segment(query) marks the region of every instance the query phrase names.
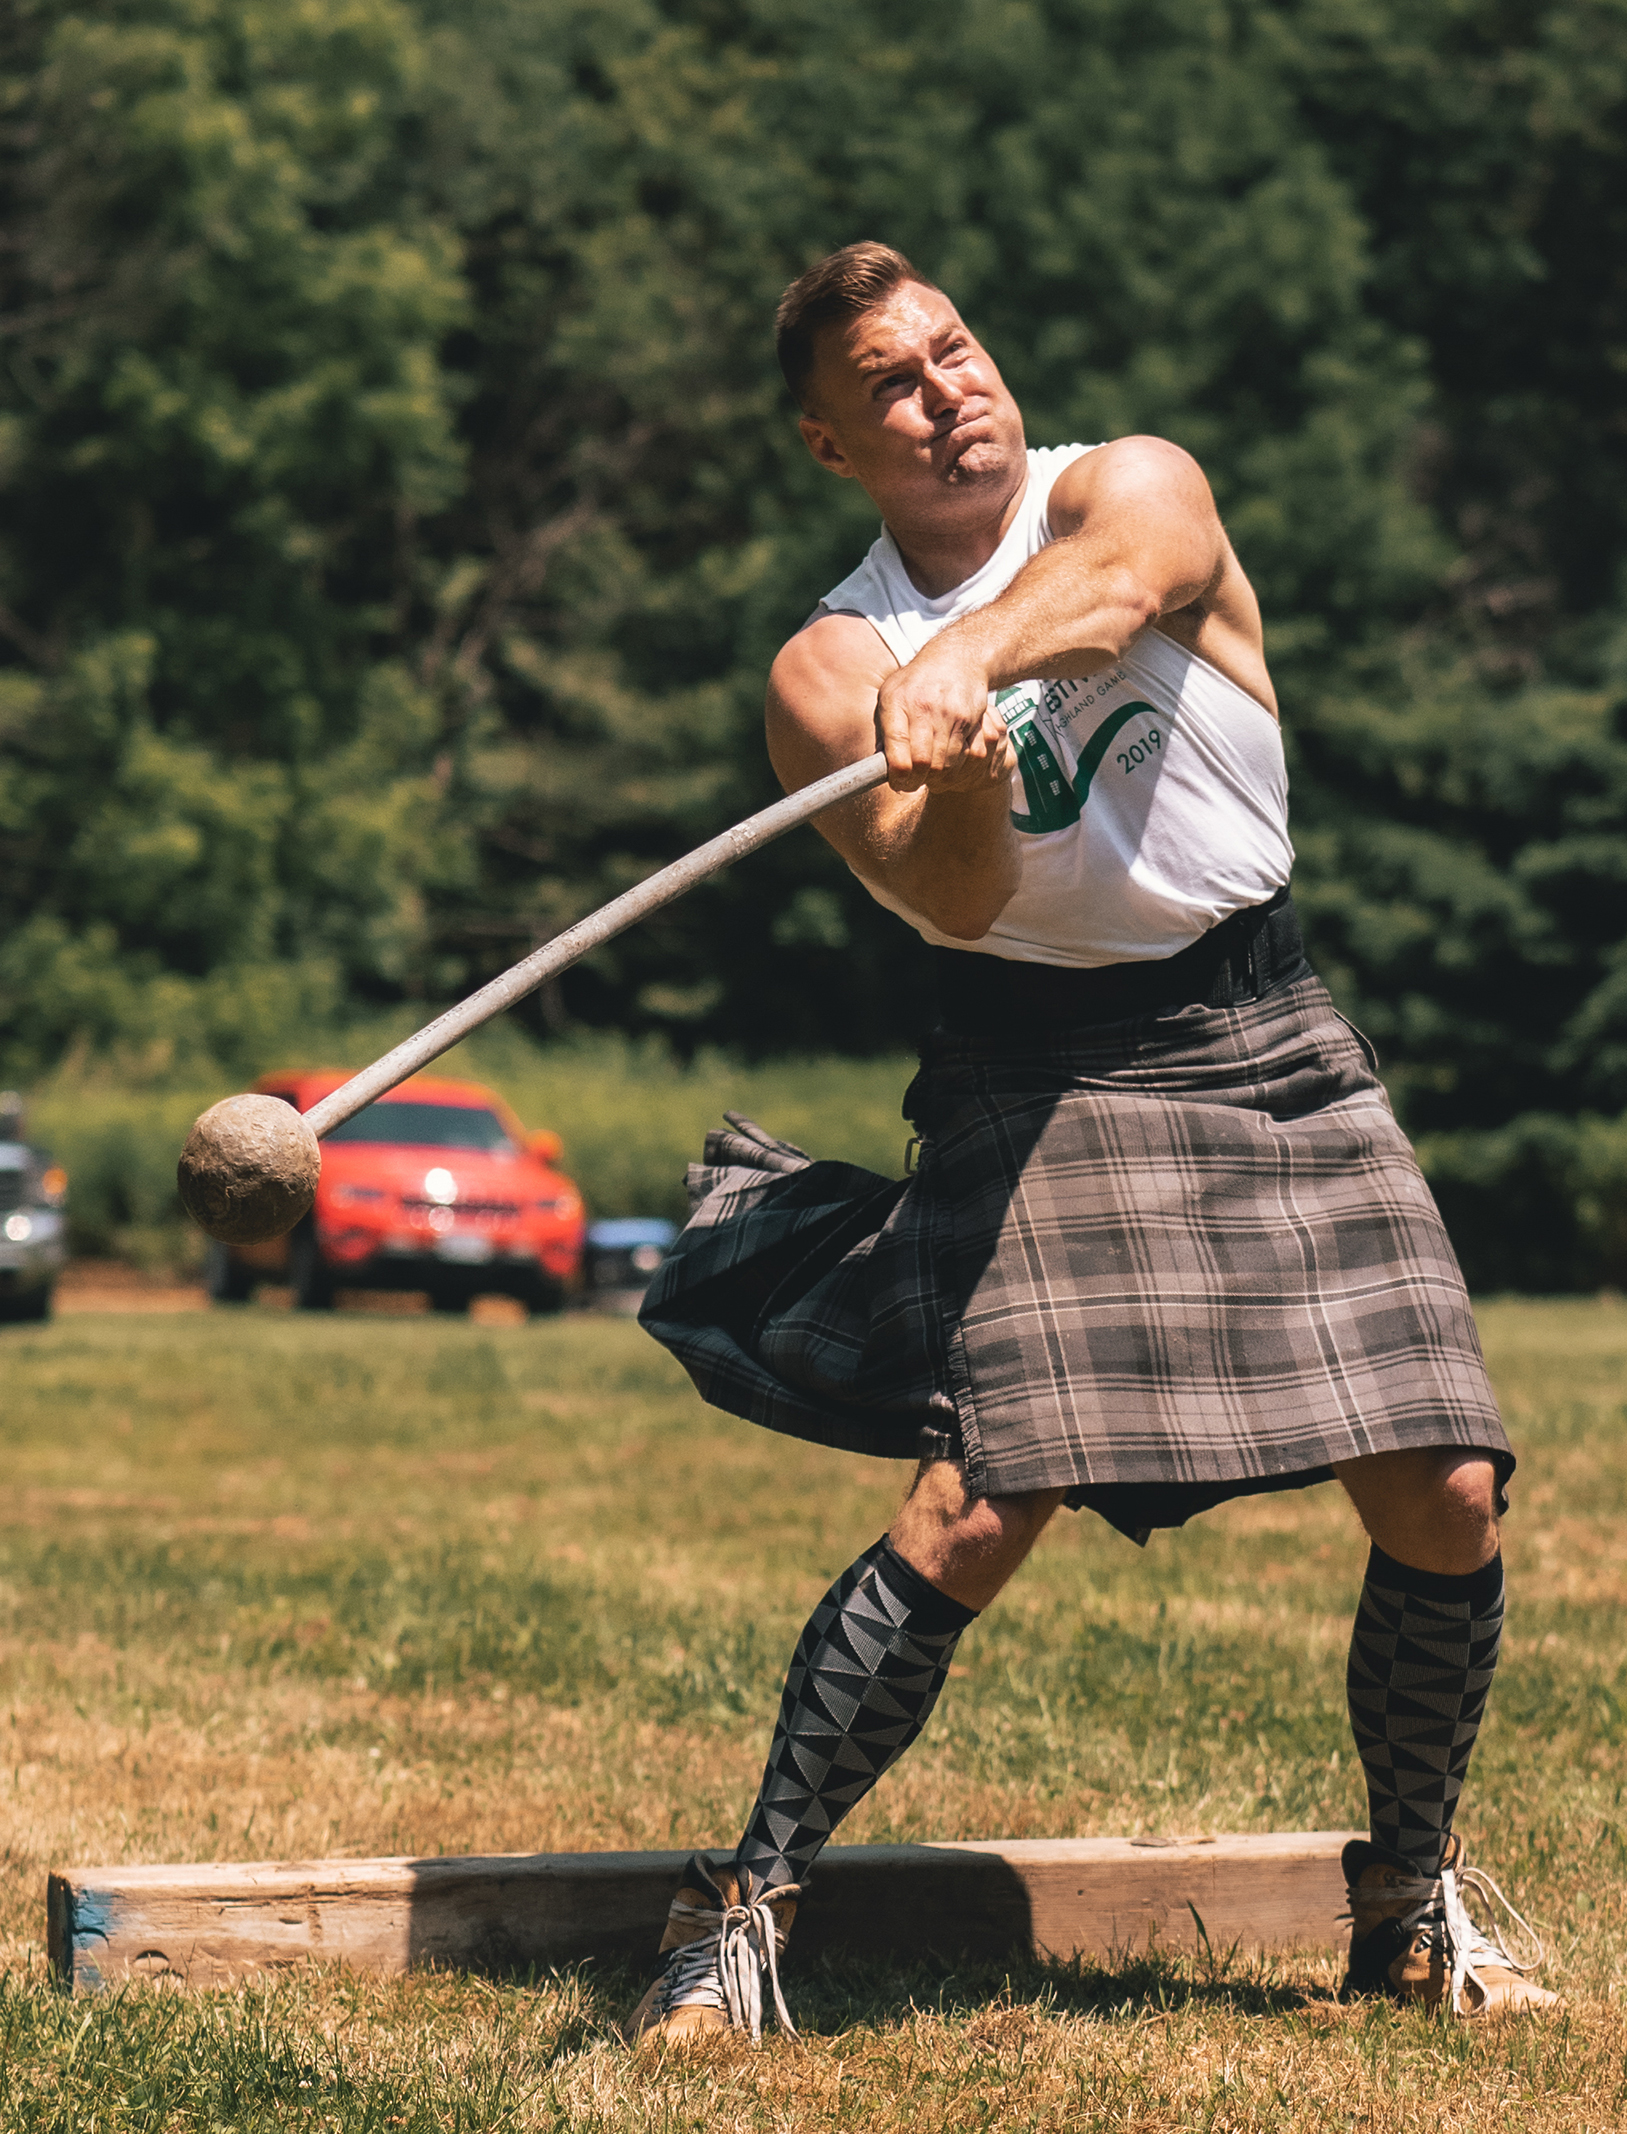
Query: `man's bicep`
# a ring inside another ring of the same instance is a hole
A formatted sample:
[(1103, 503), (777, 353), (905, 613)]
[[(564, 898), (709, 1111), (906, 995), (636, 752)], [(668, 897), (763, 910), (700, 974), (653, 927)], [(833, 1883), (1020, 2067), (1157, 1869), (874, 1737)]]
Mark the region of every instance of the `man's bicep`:
[(788, 792), (873, 752), (877, 746), (875, 720), (877, 697), (882, 682), (897, 664), (874, 628), (857, 615), (821, 613), (785, 644), (770, 671), (765, 718), (768, 747), (777, 775)]
[[(771, 762), (782, 787), (790, 793), (833, 771), (871, 755), (877, 749), (876, 706), (880, 684), (898, 664), (869, 623), (853, 615), (821, 614), (785, 645), (771, 670), (765, 712), (766, 738)], [(849, 863), (862, 871), (900, 798), (884, 788), (844, 803), (814, 819), (816, 827)]]
[(1129, 569), (1148, 589), (1165, 613), (1197, 599), (1222, 571), (1226, 550), (1224, 531), (1206, 478), (1197, 462), (1179, 446), (1154, 437), (1128, 437), (1097, 448), (1066, 468), (1053, 487), (1048, 514), (1057, 538), (1075, 540), (1097, 569)]

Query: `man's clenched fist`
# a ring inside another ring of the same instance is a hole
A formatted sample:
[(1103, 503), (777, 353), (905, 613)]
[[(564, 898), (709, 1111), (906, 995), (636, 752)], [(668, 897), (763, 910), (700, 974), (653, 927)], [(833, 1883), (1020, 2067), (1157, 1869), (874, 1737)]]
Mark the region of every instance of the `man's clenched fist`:
[(888, 759), (890, 785), (894, 791), (971, 792), (1010, 778), (1015, 758), (1003, 719), (991, 707), (987, 676), (961, 652), (958, 656), (939, 640), (888, 677), (879, 690), (877, 720), (880, 743)]

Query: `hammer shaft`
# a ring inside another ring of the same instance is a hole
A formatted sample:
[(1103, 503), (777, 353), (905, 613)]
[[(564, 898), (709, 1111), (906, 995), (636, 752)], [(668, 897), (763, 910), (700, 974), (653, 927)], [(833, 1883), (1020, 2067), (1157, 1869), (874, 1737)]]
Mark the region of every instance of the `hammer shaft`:
[(887, 776), (886, 757), (878, 752), (784, 798), (673, 863), (560, 934), (448, 1010), (313, 1106), (304, 1117), (320, 1138), (591, 951), (725, 867), (755, 851), (839, 801), (877, 787)]

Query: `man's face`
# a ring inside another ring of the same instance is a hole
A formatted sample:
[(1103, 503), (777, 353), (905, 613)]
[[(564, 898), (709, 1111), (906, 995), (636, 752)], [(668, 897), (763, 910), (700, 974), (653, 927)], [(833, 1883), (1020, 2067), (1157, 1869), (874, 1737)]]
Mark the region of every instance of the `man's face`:
[(999, 506), (1026, 466), (1021, 416), (992, 359), (972, 337), (946, 295), (905, 282), (870, 311), (820, 334), (802, 434), (820, 465), (860, 483), (888, 519), (957, 518), (967, 511)]

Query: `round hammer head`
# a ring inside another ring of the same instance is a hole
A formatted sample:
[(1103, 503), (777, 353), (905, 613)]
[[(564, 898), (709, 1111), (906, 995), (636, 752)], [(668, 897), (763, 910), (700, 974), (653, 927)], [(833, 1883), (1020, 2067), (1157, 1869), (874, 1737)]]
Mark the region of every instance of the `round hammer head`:
[(277, 1097), (252, 1094), (228, 1098), (210, 1108), (195, 1123), (180, 1157), (177, 1174), (180, 1197), (190, 1216), (213, 1238), (226, 1244), (249, 1244), (267, 1241), (288, 1232), (312, 1207), (320, 1168), (320, 1146), (308, 1123), (292, 1106)]

